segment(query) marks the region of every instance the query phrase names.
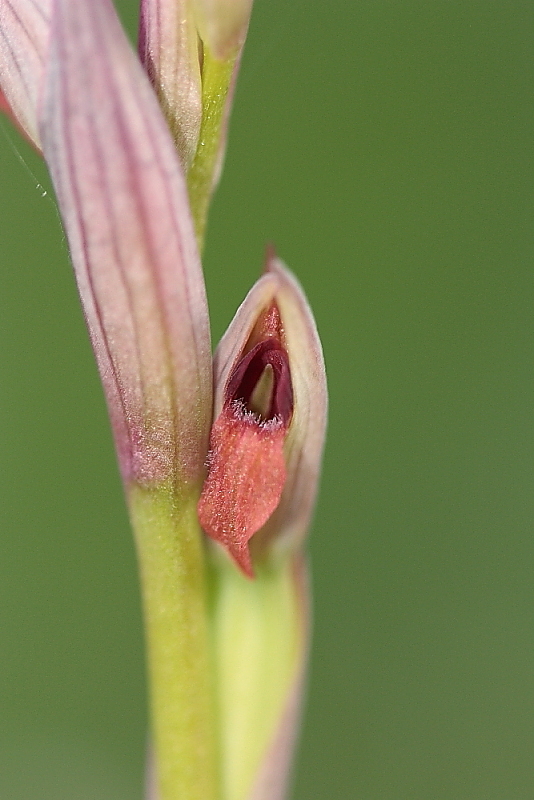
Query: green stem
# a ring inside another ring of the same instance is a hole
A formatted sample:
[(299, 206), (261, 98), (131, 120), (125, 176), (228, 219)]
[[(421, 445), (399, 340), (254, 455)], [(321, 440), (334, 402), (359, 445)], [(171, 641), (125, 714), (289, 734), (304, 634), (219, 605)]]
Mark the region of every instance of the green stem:
[(223, 121), (226, 101), (235, 62), (234, 58), (223, 61), (214, 59), (205, 46), (204, 51), (202, 71), (202, 119), (198, 147), (187, 175), (189, 202), (200, 252), (202, 252), (209, 203), (214, 186), (215, 174), (221, 149), (225, 145), (221, 140), (221, 128)]
[(206, 601), (206, 570), (201, 535), (196, 516), (196, 505), (194, 497), (177, 508), (174, 502), (172, 488), (165, 486), (150, 490), (133, 487), (129, 493), (129, 504), (137, 548), (140, 571), (145, 624), (151, 711), (151, 724), (159, 800), (219, 800), (215, 714), (211, 673)]

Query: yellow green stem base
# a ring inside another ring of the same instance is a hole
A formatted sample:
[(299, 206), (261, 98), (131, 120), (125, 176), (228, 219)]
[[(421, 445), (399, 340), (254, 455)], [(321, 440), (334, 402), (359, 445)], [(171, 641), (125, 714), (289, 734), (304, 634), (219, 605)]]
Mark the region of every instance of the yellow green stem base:
[(145, 626), (151, 717), (151, 735), (158, 800), (247, 800), (300, 681), (307, 649), (307, 601), (300, 556), (291, 553), (282, 558), (268, 557), (255, 566), (255, 579), (245, 578), (228, 556), (206, 539), (198, 526), (195, 494), (176, 503), (172, 486), (148, 490), (136, 486), (129, 489), (128, 496), (138, 555)]
[(206, 579), (202, 535), (196, 517), (196, 497), (192, 497), (177, 509), (171, 487), (164, 486), (149, 490), (132, 487), (128, 497), (139, 562), (147, 648), (147, 662), (151, 711), (151, 732), (159, 800), (219, 800), (215, 716), (208, 630)]

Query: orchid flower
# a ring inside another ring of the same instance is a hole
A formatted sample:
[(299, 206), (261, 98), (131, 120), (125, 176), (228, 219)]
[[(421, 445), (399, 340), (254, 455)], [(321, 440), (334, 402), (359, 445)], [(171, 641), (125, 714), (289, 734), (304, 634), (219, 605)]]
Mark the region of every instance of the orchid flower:
[(51, 174), (91, 341), (102, 381), (138, 555), (147, 642), (154, 764), (147, 794), (159, 800), (279, 800), (284, 798), (305, 670), (308, 635), (307, 577), (303, 546), (315, 498), (326, 420), (326, 391), (322, 353), (313, 318), (299, 284), (269, 250), (263, 274), (251, 289), (219, 345), (212, 364), (207, 306), (199, 252), (209, 198), (219, 174), (233, 84), (250, 14), (250, 0), (141, 0), (139, 58), (128, 43), (110, 0), (0, 0), (0, 102), (44, 157)]

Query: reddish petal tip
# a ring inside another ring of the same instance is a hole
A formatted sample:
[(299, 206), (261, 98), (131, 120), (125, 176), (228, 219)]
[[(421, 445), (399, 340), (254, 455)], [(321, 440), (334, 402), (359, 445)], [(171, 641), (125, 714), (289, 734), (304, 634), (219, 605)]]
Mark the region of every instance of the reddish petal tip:
[(228, 548), (228, 551), (237, 565), (245, 576), (246, 577), (252, 580), (255, 576), (251, 561), (248, 544), (241, 546), (237, 546), (230, 544)]
[(285, 467), (283, 453), (285, 426), (281, 419), (262, 421), (258, 415), (246, 410), (243, 404), (238, 401), (226, 404), (211, 430), (208, 472), (197, 507), (199, 522), (207, 535), (224, 546), (245, 575), (252, 578), (253, 574), (247, 542), (262, 527), (278, 505), (285, 481)]

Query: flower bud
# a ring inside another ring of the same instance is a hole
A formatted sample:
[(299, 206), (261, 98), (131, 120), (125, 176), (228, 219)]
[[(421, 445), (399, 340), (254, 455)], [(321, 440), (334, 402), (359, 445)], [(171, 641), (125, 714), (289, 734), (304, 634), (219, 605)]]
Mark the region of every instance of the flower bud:
[(61, 213), (88, 327), (105, 391), (122, 475), (125, 483), (151, 487), (170, 481), (177, 493), (187, 491), (202, 479), (211, 403), (210, 346), (205, 289), (189, 211), (185, 182), (168, 129), (145, 73), (122, 30), (113, 5), (107, 0), (84, 2), (55, 0), (45, 81), (39, 110), (39, 132)]

